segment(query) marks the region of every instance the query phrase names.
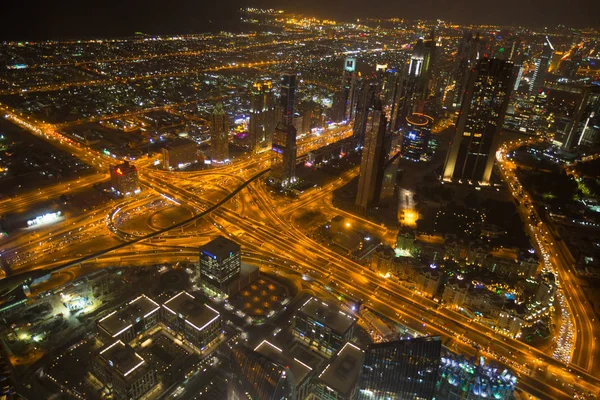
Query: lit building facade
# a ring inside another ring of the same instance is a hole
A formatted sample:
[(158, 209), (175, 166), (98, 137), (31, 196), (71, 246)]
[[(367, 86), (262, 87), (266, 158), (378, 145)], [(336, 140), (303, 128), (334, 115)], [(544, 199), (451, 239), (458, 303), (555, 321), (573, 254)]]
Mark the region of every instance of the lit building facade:
[(347, 342), (318, 376), (314, 383), (313, 395), (319, 400), (352, 400), (356, 399), (357, 393), (357, 383), (364, 357), (364, 351), (350, 342)]
[(356, 83), (357, 79), (356, 64), (356, 58), (348, 57), (345, 60), (342, 78), (342, 87), (341, 94), (342, 92), (343, 110), (344, 110), (343, 119), (350, 122), (354, 117), (356, 104), (356, 89), (357, 91)]
[(423, 337), (414, 339), (372, 344), (367, 347), (358, 386), (358, 400), (375, 399), (379, 400), (388, 399), (394, 400), (415, 399), (434, 399), (440, 364), (442, 345), (439, 337)]
[(296, 86), (296, 74), (293, 72), (287, 72), (282, 75), (280, 98), (281, 122), (279, 122), (275, 128), (273, 136), (272, 149), (274, 156), (271, 169), (271, 177), (279, 183), (282, 187), (291, 186), (296, 180), (295, 171), (297, 151), (296, 142), (297, 131), (293, 124), (294, 116), (294, 101)]
[(141, 295), (127, 303), (120, 309), (112, 312), (98, 321), (97, 326), (100, 337), (105, 343), (111, 343), (118, 340), (128, 343), (154, 326), (159, 322), (159, 315), (160, 305), (145, 295)]
[(168, 300), (162, 305), (161, 318), (165, 326), (183, 340), (189, 344), (202, 351), (220, 336), (221, 332), (221, 320), (219, 312), (208, 305), (202, 303), (189, 293), (182, 291)]
[(92, 373), (99, 381), (103, 383), (113, 399), (118, 400), (136, 400), (142, 398), (158, 384), (157, 377), (154, 369), (136, 352), (130, 346), (125, 344), (122, 341), (118, 340), (105, 347), (94, 357), (92, 368)]
[(513, 63), (505, 60), (481, 58), (470, 74), (459, 116), (456, 124), (454, 137), (451, 143), (445, 165), (443, 175), (444, 181), (457, 181), (461, 183), (466, 183), (487, 185), (489, 183), (494, 163), (496, 148), (496, 140), (502, 126), (509, 99), (514, 84)]
[(424, 160), (427, 154), (433, 120), (434, 119), (424, 114), (414, 113), (407, 117), (406, 118), (406, 123), (402, 137), (401, 153), (404, 158), (414, 161), (419, 161)]
[(213, 285), (219, 287), (235, 278), (240, 274), (241, 266), (240, 252), (241, 248), (238, 244), (222, 236), (219, 236), (202, 247), (200, 251), (200, 273), (203, 279), (209, 279)]
[(481, 357), (478, 365), (462, 357), (446, 354), (441, 358), (439, 380), (435, 399), (453, 400), (474, 400), (493, 399), (504, 400), (513, 399), (513, 393), (515, 389), (517, 381), (516, 377), (509, 371), (498, 366), (491, 364), (486, 365)]
[(188, 140), (178, 140), (173, 143), (169, 144), (162, 149), (163, 168), (168, 169), (178, 169), (196, 163), (198, 160), (198, 147), (195, 142)]
[(365, 215), (369, 209), (376, 205), (380, 198), (383, 179), (385, 162), (387, 158), (385, 142), (386, 128), (386, 118), (381, 108), (381, 104), (379, 101), (371, 111), (371, 115), (367, 124), (367, 130), (361, 160), (357, 195), (355, 203), (355, 207), (359, 213)]
[(257, 153), (267, 150), (271, 147), (273, 135), (276, 123), (276, 112), (272, 81), (268, 79), (264, 79), (254, 83), (251, 90), (250, 115), (248, 130), (250, 138), (250, 150)]
[(110, 166), (111, 185), (113, 191), (122, 196), (128, 196), (139, 193), (140, 189), (138, 178), (138, 172), (136, 167), (125, 161), (124, 163)]
[(210, 152), (212, 161), (221, 163), (227, 161), (229, 158), (229, 120), (223, 108), (223, 104), (218, 102), (211, 116), (211, 136), (210, 140), (211, 146)]
[(548, 37), (546, 36), (544, 41), (542, 53), (535, 63), (535, 68), (533, 76), (530, 83), (530, 93), (536, 96), (540, 89), (544, 87), (547, 74), (552, 57), (554, 53), (554, 48), (550, 41)]
[(356, 323), (356, 318), (340, 309), (334, 304), (330, 303), (326, 303), (316, 298), (312, 297), (303, 304), (297, 312), (294, 318), (295, 320), (293, 331), (294, 336), (302, 343), (324, 355), (330, 357), (341, 349), (344, 343), (352, 339), (353, 334)]

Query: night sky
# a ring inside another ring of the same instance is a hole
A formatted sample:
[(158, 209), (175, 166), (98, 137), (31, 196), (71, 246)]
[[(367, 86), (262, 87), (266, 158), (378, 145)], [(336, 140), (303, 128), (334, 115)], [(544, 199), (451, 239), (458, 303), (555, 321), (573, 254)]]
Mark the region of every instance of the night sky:
[(247, 5), (276, 7), (318, 16), (339, 19), (351, 19), (368, 16), (383, 17), (424, 18), (429, 19), (438, 18), (460, 23), (522, 24), (540, 26), (553, 26), (561, 23), (573, 27), (599, 27), (598, 4), (595, 0), (512, 0), (495, 1), (469, 0), (381, 0), (377, 1), (357, 0), (291, 0), (287, 2), (268, 0), (159, 0), (46, 0), (22, 1), (8, 0), (8, 4), (4, 3), (0, 13), (0, 39), (17, 39), (30, 40), (52, 38), (123, 36), (139, 31), (146, 33), (181, 33), (226, 30), (236, 30), (238, 23), (237, 9)]

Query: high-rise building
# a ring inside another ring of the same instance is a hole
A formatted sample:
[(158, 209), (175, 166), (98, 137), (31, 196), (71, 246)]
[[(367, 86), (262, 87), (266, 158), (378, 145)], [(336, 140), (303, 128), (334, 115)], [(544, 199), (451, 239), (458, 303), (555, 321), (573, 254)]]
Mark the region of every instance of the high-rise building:
[(365, 352), (365, 358), (358, 385), (358, 400), (379, 400), (430, 399), (434, 397), (440, 362), (442, 346), (439, 337), (423, 337), (415, 339), (378, 343), (369, 345)]
[(551, 43), (548, 37), (546, 36), (544, 41), (542, 53), (535, 63), (535, 68), (533, 76), (530, 83), (530, 92), (532, 95), (536, 95), (540, 89), (544, 86), (546, 77), (552, 57), (554, 52), (554, 48)]
[(375, 84), (369, 80), (365, 79), (358, 92), (358, 103), (355, 114), (353, 129), (353, 136), (358, 147), (360, 147), (364, 145), (368, 119), (375, 100)]
[(427, 155), (429, 139), (431, 133), (431, 129), (433, 118), (424, 114), (418, 113), (414, 113), (407, 117), (404, 130), (402, 134), (402, 138), (401, 153), (403, 157), (415, 161), (420, 161)]
[(273, 137), (272, 148), (275, 156), (272, 162), (271, 175), (282, 187), (291, 186), (296, 180), (295, 171), (297, 151), (296, 142), (297, 131), (293, 124), (294, 118), (294, 101), (296, 85), (296, 74), (293, 72), (287, 72), (282, 75), (280, 100), (281, 120), (275, 128)]
[(297, 86), (297, 78), (296, 73), (292, 71), (289, 71), (282, 74), (280, 86), (280, 109), (282, 114), (281, 117), (281, 122), (287, 125), (293, 125), (294, 109), (295, 93)]
[(227, 161), (229, 158), (229, 150), (228, 146), (229, 138), (229, 120), (223, 108), (223, 105), (220, 101), (216, 106), (212, 114), (211, 121), (212, 122), (211, 127), (212, 128), (211, 135), (211, 157), (212, 161), (221, 163)]
[(470, 72), (459, 116), (456, 124), (454, 137), (450, 146), (442, 178), (447, 181), (454, 180), (465, 183), (479, 183), (485, 185), (489, 184), (495, 157), (497, 136), (502, 126), (510, 95), (514, 85), (513, 63), (509, 61), (495, 59), (481, 58)]
[(211, 284), (219, 288), (239, 275), (241, 269), (240, 254), (240, 245), (223, 236), (219, 236), (205, 245), (200, 250), (200, 273), (203, 279), (211, 280)]
[(593, 85), (591, 86), (585, 86), (581, 88), (581, 97), (572, 119), (567, 128), (567, 137), (562, 148), (568, 152), (577, 147), (592, 147), (597, 145), (600, 140), (600, 86)]
[(341, 90), (344, 107), (344, 115), (343, 119), (350, 122), (354, 117), (356, 102), (356, 89), (357, 91), (356, 83), (357, 79), (356, 70), (356, 58), (350, 57), (346, 57), (342, 77), (342, 88)]
[(136, 167), (132, 165), (127, 161), (126, 161), (121, 164), (110, 166), (111, 185), (113, 191), (122, 196), (127, 196), (139, 193), (140, 189), (138, 178), (138, 172)]
[(380, 197), (384, 170), (384, 165), (387, 158), (385, 142), (386, 128), (386, 119), (381, 107), (381, 102), (378, 100), (371, 110), (367, 123), (367, 127), (361, 161), (357, 195), (355, 205), (358, 212), (364, 215), (371, 208), (376, 205)]
[(265, 79), (254, 83), (251, 90), (250, 117), (248, 129), (250, 140), (250, 150), (256, 153), (263, 151), (271, 147), (273, 133), (276, 123), (276, 112), (273, 89), (271, 80)]
[(312, 297), (301, 306), (294, 317), (295, 323), (293, 331), (294, 335), (299, 341), (326, 356), (330, 357), (341, 349), (344, 343), (352, 339), (353, 334), (357, 319), (353, 316), (343, 311), (333, 303), (326, 303), (316, 298)]
[(481, 43), (478, 33), (474, 38), (472, 32), (466, 32), (463, 37), (459, 42), (457, 57), (458, 60), (454, 74), (455, 80), (453, 106), (458, 107), (462, 104), (465, 88), (467, 84), (469, 71), (479, 58), (479, 54)]

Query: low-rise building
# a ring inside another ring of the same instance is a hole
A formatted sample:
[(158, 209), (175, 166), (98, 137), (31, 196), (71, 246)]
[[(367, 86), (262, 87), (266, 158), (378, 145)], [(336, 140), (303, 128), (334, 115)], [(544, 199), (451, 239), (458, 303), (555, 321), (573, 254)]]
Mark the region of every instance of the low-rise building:
[(92, 366), (92, 374), (101, 382), (105, 385), (105, 389), (109, 391), (109, 395), (116, 400), (135, 400), (143, 397), (156, 386), (158, 382), (155, 371), (135, 350), (121, 341), (120, 339), (103, 348), (94, 358)]
[(159, 316), (160, 305), (145, 295), (142, 295), (129, 302), (119, 310), (115, 310), (97, 322), (98, 331), (102, 340), (106, 343), (111, 343), (118, 340), (128, 343), (138, 336), (157, 324)]
[(162, 306), (162, 319), (165, 326), (179, 337), (198, 349), (202, 350), (218, 338), (221, 333), (221, 322), (220, 313), (208, 305), (202, 303), (186, 291), (182, 291), (165, 302)]
[(190, 140), (178, 139), (166, 145), (162, 150), (163, 169), (180, 169), (197, 162), (198, 160), (198, 145), (194, 142)]
[(364, 351), (348, 341), (323, 370), (315, 380), (313, 394), (319, 400), (354, 400), (357, 395), (357, 383), (362, 364), (364, 357)]
[(294, 317), (295, 321), (293, 332), (295, 337), (302, 343), (319, 352), (327, 357), (330, 357), (341, 349), (345, 342), (350, 341), (353, 335), (354, 329), (357, 319), (353, 316), (343, 311), (336, 305), (332, 303), (327, 303), (311, 296), (299, 309)]
[(128, 196), (139, 193), (140, 189), (138, 178), (138, 172), (136, 167), (125, 161), (124, 163), (110, 166), (111, 185), (114, 192), (121, 196)]

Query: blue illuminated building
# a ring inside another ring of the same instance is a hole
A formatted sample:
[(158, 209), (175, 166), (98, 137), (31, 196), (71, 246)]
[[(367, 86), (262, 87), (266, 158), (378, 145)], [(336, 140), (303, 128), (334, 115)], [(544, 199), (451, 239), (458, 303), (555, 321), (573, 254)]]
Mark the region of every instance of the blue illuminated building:
[(239, 274), (241, 269), (240, 254), (240, 246), (236, 243), (222, 236), (219, 236), (201, 248), (200, 253), (200, 273), (203, 280), (206, 279), (215, 287), (220, 288), (225, 284), (236, 278)]
[(505, 400), (512, 399), (517, 381), (517, 378), (505, 368), (485, 363), (481, 357), (478, 364), (461, 356), (446, 355), (441, 358), (439, 380), (435, 399), (456, 400), (468, 400), (491, 399)]
[(415, 161), (421, 161), (427, 159), (429, 141), (431, 132), (432, 118), (424, 114), (414, 113), (406, 118), (406, 124), (402, 136), (401, 154), (405, 158)]

